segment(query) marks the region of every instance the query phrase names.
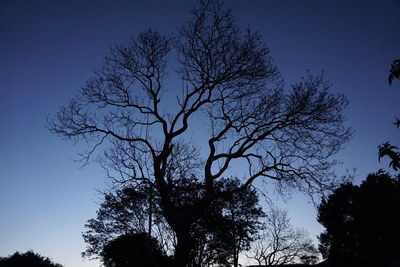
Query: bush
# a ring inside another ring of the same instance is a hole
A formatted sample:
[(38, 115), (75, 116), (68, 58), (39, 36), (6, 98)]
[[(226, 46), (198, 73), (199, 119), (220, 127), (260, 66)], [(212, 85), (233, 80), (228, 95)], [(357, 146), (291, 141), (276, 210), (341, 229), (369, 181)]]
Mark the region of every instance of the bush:
[(0, 257), (0, 267), (63, 267), (62, 265), (57, 263), (53, 263), (48, 257), (45, 257), (33, 252), (34, 251), (28, 251), (20, 255), (19, 251), (14, 253), (14, 254), (7, 257)]

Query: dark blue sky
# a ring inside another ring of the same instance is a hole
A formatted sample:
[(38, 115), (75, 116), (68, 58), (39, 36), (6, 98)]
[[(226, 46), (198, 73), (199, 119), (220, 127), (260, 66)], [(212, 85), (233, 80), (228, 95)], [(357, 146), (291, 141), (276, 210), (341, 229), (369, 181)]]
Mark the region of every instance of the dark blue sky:
[[(0, 6), (0, 137), (0, 256), (5, 256), (17, 250), (22, 251), (33, 249), (58, 261), (68, 267), (98, 266), (97, 262), (82, 262), (79, 253), (85, 248), (81, 235), (85, 221), (96, 214), (98, 196), (95, 190), (104, 186), (104, 174), (95, 163), (82, 170), (74, 160), (81, 148), (51, 135), (45, 127), (47, 115), (53, 114), (74, 95), (99, 65), (111, 44), (124, 42), (130, 36), (150, 26), (162, 32), (172, 32), (183, 22), (189, 18), (189, 10), (195, 1), (154, 1), (20, 1), (2, 0)], [(344, 162), (337, 172), (342, 173), (345, 168), (357, 168), (357, 181), (363, 180), (368, 173), (387, 167), (387, 162), (379, 164), (377, 160), (377, 145), (389, 140), (400, 145), (400, 132), (391, 124), (396, 116), (400, 117), (400, 81), (396, 80), (391, 87), (387, 82), (388, 71), (392, 60), (400, 57), (400, 0), (376, 1), (258, 1), (230, 0), (225, 4), (231, 6), (239, 24), (260, 31), (288, 85), (298, 80), (307, 69), (317, 74), (324, 70), (326, 78), (333, 83), (333, 91), (343, 93), (349, 98), (350, 104), (347, 111), (348, 123), (355, 131), (353, 139), (337, 157)], [(289, 210), (295, 224), (307, 228), (314, 237), (322, 230), (316, 222), (313, 206), (300, 196), (296, 196), (284, 206)]]

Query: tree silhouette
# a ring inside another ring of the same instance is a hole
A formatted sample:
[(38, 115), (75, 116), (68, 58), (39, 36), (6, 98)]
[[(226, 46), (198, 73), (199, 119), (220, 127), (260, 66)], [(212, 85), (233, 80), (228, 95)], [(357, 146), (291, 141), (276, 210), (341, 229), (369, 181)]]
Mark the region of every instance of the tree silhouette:
[[(343, 126), (343, 111), (347, 104), (344, 96), (329, 94), (330, 85), (322, 77), (309, 74), (289, 89), (284, 89), (282, 79), (258, 33), (248, 29), (241, 31), (237, 26), (230, 10), (224, 8), (220, 1), (202, 1), (192, 11), (192, 19), (183, 25), (172, 38), (149, 29), (132, 38), (124, 45), (114, 46), (107, 55), (104, 63), (82, 89), (79, 96), (74, 98), (53, 117), (49, 119), (49, 129), (54, 133), (74, 141), (85, 141), (88, 145), (88, 151), (83, 158), (85, 162), (98, 151), (104, 151), (100, 161), (113, 182), (148, 183), (158, 192), (163, 217), (176, 236), (177, 242), (174, 258), (176, 267), (186, 266), (196, 245), (191, 229), (215, 199), (220, 197), (215, 188), (215, 183), (223, 177), (228, 177), (233, 165), (244, 164), (243, 189), (249, 186), (257, 179), (272, 179), (281, 189), (290, 187), (309, 194), (319, 193), (334, 186), (336, 182), (330, 178), (331, 167), (336, 163), (329, 158), (349, 139), (351, 131)], [(173, 199), (172, 190), (176, 179), (189, 178), (192, 170), (204, 186), (204, 193), (199, 200), (181, 205)], [(190, 141), (190, 133), (199, 132), (199, 126), (208, 124), (208, 134), (201, 135), (208, 140), (201, 144), (202, 140)], [(173, 151), (182, 143), (188, 144), (191, 157), (182, 152), (176, 156)], [(172, 76), (181, 80), (174, 85), (169, 84)], [(192, 154), (200, 160), (193, 160)], [(175, 57), (178, 61), (168, 61)]]
[[(264, 214), (258, 204), (258, 197), (254, 189), (249, 188), (244, 192), (236, 193), (229, 196), (229, 199), (225, 200), (222, 204), (224, 208), (224, 215), (226, 218), (226, 225), (228, 226), (225, 233), (229, 234), (229, 238), (233, 253), (233, 266), (238, 267), (239, 261), (239, 253), (250, 248), (250, 243), (255, 239), (254, 235), (260, 227), (259, 222), (259, 217)], [(239, 180), (230, 179), (223, 184), (224, 188), (223, 190), (227, 192), (232, 192), (241, 186)], [(226, 242), (223, 239), (222, 242)]]
[[(231, 194), (226, 194), (224, 198), (214, 200), (206, 214), (196, 225), (196, 229), (194, 232), (198, 233), (197, 249), (198, 253), (193, 266), (207, 266), (214, 263), (226, 266), (231, 266), (238, 267), (239, 253), (250, 248), (250, 244), (254, 239), (257, 232), (260, 226), (259, 219), (263, 214), (261, 207), (258, 204), (258, 195), (254, 189), (248, 187), (244, 191)], [(231, 192), (237, 190), (241, 185), (239, 179), (231, 178), (219, 180), (216, 184), (216, 191), (222, 195), (226, 192)]]
[(308, 264), (313, 263), (318, 259), (318, 252), (305, 230), (298, 228), (294, 228), (291, 224), (287, 212), (279, 209), (272, 206), (266, 214), (262, 229), (259, 239), (253, 244), (252, 254), (247, 256), (256, 260), (260, 265), (273, 266), (300, 263)]
[(398, 224), (400, 217), (398, 212), (400, 208), (400, 184), (398, 180), (394, 179), (387, 173), (381, 171), (374, 174), (370, 174), (367, 178), (360, 186), (349, 184), (344, 184), (337, 189), (325, 200), (323, 200), (318, 208), (318, 221), (327, 229), (319, 236), (320, 242), (320, 250), (324, 257), (329, 259), (332, 266), (387, 266), (399, 258), (398, 249), (398, 241), (400, 237), (400, 231)]
[[(191, 266), (203, 266), (214, 263), (225, 264), (238, 261), (238, 252), (248, 248), (258, 227), (258, 218), (263, 214), (258, 204), (258, 198), (255, 189), (247, 188), (245, 192), (238, 192), (233, 195), (229, 194), (223, 199), (216, 199), (206, 212), (204, 217), (200, 218), (192, 228), (191, 232), (196, 238), (196, 246), (192, 257)], [(103, 260), (103, 251), (108, 244), (120, 236), (134, 233), (139, 234), (147, 231), (148, 220), (148, 202), (146, 196), (147, 188), (127, 186), (113, 193), (106, 194), (95, 219), (90, 219), (86, 225), (87, 231), (83, 234), (85, 241), (88, 245), (83, 255), (92, 258), (99, 257)], [(175, 238), (162, 216), (160, 207), (159, 196), (153, 195), (153, 234), (161, 245), (161, 249), (164, 254), (171, 253), (175, 248)], [(197, 194), (201, 194), (204, 187), (193, 179), (181, 182), (182, 189), (175, 188), (176, 201), (183, 202), (193, 201)], [(221, 193), (231, 191), (240, 187), (240, 180), (231, 178), (218, 181), (216, 185), (216, 190)], [(186, 193), (180, 191), (184, 189)], [(187, 194), (187, 199), (183, 198)]]
[(27, 251), (27, 252), (20, 254), (19, 252), (15, 252), (14, 254), (7, 257), (0, 257), (0, 267), (28, 267), (26, 266), (33, 267), (63, 267), (62, 265), (57, 263), (53, 263), (48, 257), (45, 257), (33, 252), (34, 251)]
[[(109, 192), (104, 194), (104, 200), (98, 209), (96, 218), (90, 219), (85, 226), (87, 230), (83, 233), (83, 237), (87, 245), (86, 250), (81, 254), (85, 257), (92, 258), (98, 258), (103, 253), (104, 247), (114, 240), (121, 236), (129, 234), (139, 234), (149, 231), (149, 209), (150, 205), (148, 197), (150, 189), (146, 186), (137, 186), (127, 185), (124, 187), (114, 192)], [(151, 232), (158, 237), (157, 239), (162, 245), (163, 253), (169, 253), (172, 249), (173, 237), (160, 212), (157, 196), (153, 196), (152, 220), (151, 224), (156, 224), (156, 228)]]
[(163, 253), (161, 248), (156, 239), (150, 237), (145, 233), (137, 233), (135, 234), (125, 234), (120, 236), (106, 244), (101, 253), (102, 261), (105, 267), (129, 267), (133, 266), (138, 267), (147, 267), (170, 266), (170, 258)]

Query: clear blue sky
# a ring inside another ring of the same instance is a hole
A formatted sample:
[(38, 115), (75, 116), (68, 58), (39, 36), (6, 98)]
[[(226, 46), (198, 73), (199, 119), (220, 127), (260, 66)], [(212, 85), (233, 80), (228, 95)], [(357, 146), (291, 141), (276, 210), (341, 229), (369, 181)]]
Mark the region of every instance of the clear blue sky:
[[(140, 1), (20, 1), (2, 0), (0, 4), (0, 248), (0, 256), (6, 256), (16, 251), (33, 250), (50, 257), (68, 267), (98, 266), (98, 262), (81, 261), (80, 252), (85, 248), (81, 234), (85, 221), (93, 217), (98, 206), (96, 202), (99, 197), (95, 189), (104, 187), (104, 173), (95, 163), (81, 170), (74, 160), (81, 148), (50, 134), (45, 126), (47, 115), (53, 114), (74, 95), (99, 65), (111, 44), (124, 42), (128, 37), (150, 26), (162, 32), (172, 32), (189, 17), (189, 10), (194, 2), (185, 0), (165, 1), (146, 0)], [(389, 140), (400, 145), (400, 132), (391, 124), (396, 116), (400, 117), (400, 81), (396, 80), (391, 87), (387, 82), (388, 71), (392, 60), (400, 57), (400, 0), (366, 1), (308, 1), (226, 0), (226, 4), (232, 7), (239, 24), (259, 30), (271, 51), (273, 57), (288, 84), (297, 81), (308, 69), (315, 73), (325, 70), (326, 78), (332, 82), (334, 91), (344, 93), (351, 101), (347, 111), (348, 123), (355, 131), (353, 139), (337, 157), (343, 161), (343, 166), (337, 169), (340, 174), (345, 168), (357, 168), (357, 181), (363, 180), (368, 173), (387, 167), (387, 162), (379, 164), (377, 160), (377, 145)], [(295, 225), (304, 227), (315, 237), (322, 229), (316, 221), (314, 208), (302, 197), (297, 195), (285, 205), (289, 211)]]

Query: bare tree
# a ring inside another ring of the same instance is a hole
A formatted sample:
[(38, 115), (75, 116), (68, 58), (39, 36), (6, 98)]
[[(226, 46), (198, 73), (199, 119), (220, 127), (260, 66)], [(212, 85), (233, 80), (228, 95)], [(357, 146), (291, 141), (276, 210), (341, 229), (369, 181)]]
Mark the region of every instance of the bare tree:
[(263, 229), (260, 234), (260, 238), (253, 245), (252, 254), (247, 256), (257, 261), (259, 265), (282, 265), (292, 263), (307, 262), (311, 261), (317, 257), (318, 253), (307, 233), (305, 230), (298, 228), (293, 228), (286, 211), (274, 207), (269, 210), (268, 214), (265, 218)]
[[(53, 117), (49, 119), (49, 127), (52, 132), (70, 140), (87, 142), (88, 149), (83, 158), (85, 162), (98, 151), (105, 149), (101, 161), (113, 183), (147, 183), (160, 195), (160, 204), (164, 218), (176, 235), (175, 266), (185, 266), (190, 259), (190, 253), (195, 245), (190, 229), (206, 206), (221, 195), (214, 190), (214, 183), (228, 174), (231, 167), (238, 163), (247, 165), (248, 174), (243, 177), (243, 188), (248, 187), (258, 178), (275, 180), (280, 189), (289, 187), (311, 194), (322, 192), (336, 184), (330, 169), (336, 163), (329, 158), (350, 138), (351, 130), (343, 126), (343, 111), (348, 102), (342, 95), (333, 95), (328, 92), (330, 85), (319, 76), (308, 75), (289, 89), (284, 90), (282, 80), (259, 33), (249, 30), (241, 31), (236, 24), (230, 10), (223, 7), (219, 1), (202, 1), (192, 12), (192, 20), (183, 25), (174, 37), (162, 35), (152, 30), (147, 30), (130, 39), (125, 45), (115, 46), (111, 49), (102, 66), (82, 88), (79, 96), (74, 98)], [(204, 183), (204, 194), (197, 202), (180, 204), (173, 200), (171, 188), (175, 187), (178, 173), (189, 178), (196, 177)], [(189, 142), (187, 133), (196, 129), (194, 119), (209, 119), (209, 135), (206, 144)], [(168, 90), (167, 76), (180, 78), (181, 90), (173, 89)], [(167, 66), (167, 61), (175, 56), (177, 60)], [(205, 154), (200, 157), (200, 147)]]

